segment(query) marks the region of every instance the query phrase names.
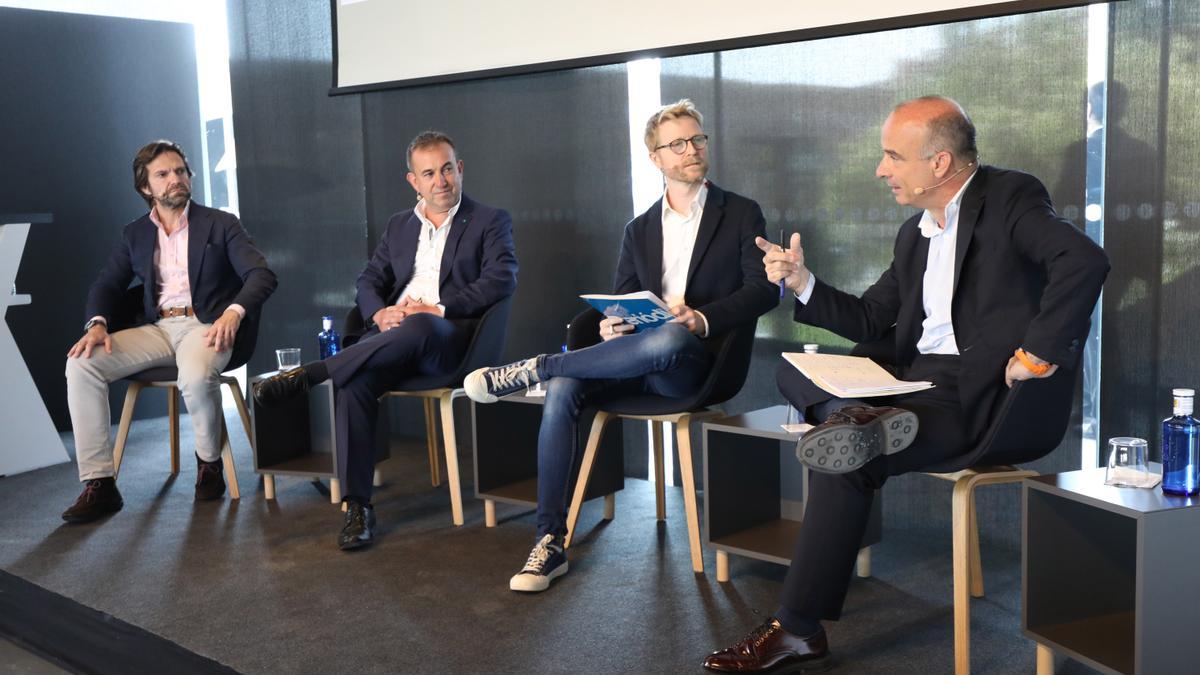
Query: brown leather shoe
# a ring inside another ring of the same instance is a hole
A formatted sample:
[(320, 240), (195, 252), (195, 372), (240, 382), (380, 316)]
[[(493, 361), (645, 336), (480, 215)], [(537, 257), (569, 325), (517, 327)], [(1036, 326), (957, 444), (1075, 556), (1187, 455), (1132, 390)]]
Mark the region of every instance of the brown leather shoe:
[(797, 458), (812, 470), (825, 473), (845, 473), (859, 469), (867, 462), (881, 455), (894, 454), (908, 447), (917, 435), (918, 419), (912, 411), (891, 407), (847, 406), (829, 415), (826, 421), (812, 428), (800, 439), (796, 450)]
[(223, 462), (219, 459), (213, 462), (207, 462), (197, 457), (197, 478), (194, 493), (194, 501), (207, 501), (219, 499), (225, 494), (226, 484), (223, 475)]
[(713, 653), (705, 659), (703, 666), (707, 669), (720, 672), (741, 673), (769, 673), (773, 674), (818, 672), (826, 670), (833, 666), (824, 629), (806, 638), (798, 637), (784, 630), (778, 620), (771, 617), (739, 642), (725, 649)]
[(73, 505), (61, 514), (62, 519), (69, 523), (84, 523), (93, 521), (107, 514), (119, 511), (123, 506), (123, 500), (115, 484), (115, 479), (110, 477), (86, 480), (84, 490)]

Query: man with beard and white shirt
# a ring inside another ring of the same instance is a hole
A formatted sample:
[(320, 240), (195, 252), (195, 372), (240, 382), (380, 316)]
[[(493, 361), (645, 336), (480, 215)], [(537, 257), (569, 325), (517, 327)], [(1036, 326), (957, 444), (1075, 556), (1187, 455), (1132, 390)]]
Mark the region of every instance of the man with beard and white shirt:
[(638, 392), (678, 398), (693, 392), (706, 380), (714, 360), (713, 351), (727, 332), (755, 321), (778, 303), (778, 289), (768, 282), (754, 240), (764, 235), (765, 220), (757, 203), (706, 181), (708, 136), (702, 132), (702, 116), (686, 98), (656, 111), (647, 122), (644, 140), (651, 160), (664, 175), (664, 197), (626, 226), (614, 282), (614, 294), (651, 291), (663, 297), (675, 318), (672, 323), (638, 333), (618, 316), (600, 321), (600, 344), (560, 354), (541, 355), (501, 367), (480, 369), (469, 375), (463, 387), (473, 400), (487, 404), (536, 382), (549, 382), (538, 441), (538, 488), (537, 541), (523, 569), (509, 581), (512, 591), (540, 592), (568, 569), (564, 546), (570, 467), (578, 461), (577, 422), (584, 407)]
[[(237, 330), (247, 315), (256, 316), (278, 281), (236, 216), (191, 202), (191, 171), (180, 145), (161, 139), (140, 148), (132, 164), (135, 191), (149, 204), (150, 212), (125, 226), (121, 239), (87, 295), (85, 334), (69, 349), (66, 370), (68, 406), (72, 422), (79, 476), (86, 487), (75, 503), (61, 515), (66, 522), (88, 522), (121, 509), (124, 503), (116, 486), (108, 398), (108, 384), (151, 367), (176, 365), (178, 386), (194, 424), (197, 462), (196, 501), (218, 499), (226, 492), (220, 459), (223, 415), (218, 380), (236, 345), (250, 333)], [(124, 306), (130, 285), (135, 279), (142, 284), (141, 311), (135, 326), (109, 333), (109, 323), (128, 313)]]

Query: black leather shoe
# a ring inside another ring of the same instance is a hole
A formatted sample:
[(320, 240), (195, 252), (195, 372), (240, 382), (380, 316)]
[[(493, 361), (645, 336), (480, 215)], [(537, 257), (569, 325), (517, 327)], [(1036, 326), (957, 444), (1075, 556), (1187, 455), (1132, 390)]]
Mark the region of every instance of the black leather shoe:
[(797, 445), (797, 458), (810, 469), (825, 473), (846, 473), (859, 469), (867, 462), (881, 455), (894, 454), (908, 447), (917, 436), (918, 418), (914, 412), (892, 407), (847, 406), (829, 415), (828, 419), (805, 433)]
[(348, 550), (369, 546), (373, 540), (373, 533), (376, 523), (373, 505), (362, 505), (354, 501), (347, 501), (347, 510), (345, 516), (345, 524), (339, 535), (338, 541), (339, 549)]
[(714, 671), (733, 673), (769, 673), (773, 674), (821, 672), (830, 668), (832, 664), (824, 628), (805, 639), (785, 631), (773, 616), (736, 644), (711, 654), (703, 663), (704, 668)]
[(254, 399), (262, 406), (271, 407), (298, 395), (307, 393), (310, 389), (306, 370), (302, 366), (280, 372), (268, 378), (255, 383), (252, 392)]
[(73, 505), (63, 512), (61, 516), (63, 520), (69, 523), (84, 523), (93, 521), (107, 514), (119, 511), (123, 506), (123, 500), (115, 484), (115, 479), (110, 477), (86, 480), (84, 490)]
[(219, 499), (225, 494), (226, 484), (223, 475), (223, 465), (220, 459), (213, 462), (207, 462), (197, 457), (197, 476), (194, 495), (194, 501), (207, 501)]

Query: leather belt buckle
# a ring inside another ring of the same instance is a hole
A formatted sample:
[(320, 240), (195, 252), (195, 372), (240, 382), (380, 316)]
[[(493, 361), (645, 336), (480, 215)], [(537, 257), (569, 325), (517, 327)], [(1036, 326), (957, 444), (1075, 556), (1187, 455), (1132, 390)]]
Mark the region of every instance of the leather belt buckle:
[(172, 318), (184, 316), (193, 316), (193, 310), (191, 306), (180, 306), (176, 307), (162, 308), (159, 313), (160, 318)]

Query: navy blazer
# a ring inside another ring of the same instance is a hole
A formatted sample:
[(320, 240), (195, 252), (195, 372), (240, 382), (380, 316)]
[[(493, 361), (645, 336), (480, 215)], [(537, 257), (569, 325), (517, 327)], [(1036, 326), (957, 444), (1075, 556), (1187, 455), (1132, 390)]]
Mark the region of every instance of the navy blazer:
[[(1110, 266), (1105, 252), (1074, 225), (1058, 217), (1040, 180), (1021, 172), (981, 166), (962, 197), (956, 242), (951, 316), (962, 365), (959, 382), (960, 398), (969, 433), (982, 433), (1003, 398), (1005, 366), (1018, 346), (1058, 366), (1073, 370), (1081, 354), (1092, 311)], [(795, 320), (827, 329), (857, 343), (879, 340), (895, 325), (895, 365), (909, 365), (916, 356), (924, 318), (923, 281), (930, 241), (919, 233), (920, 213), (903, 223), (895, 241), (893, 262), (860, 298), (838, 290), (817, 279), (808, 304), (795, 303)]]
[[(477, 319), (494, 303), (513, 294), (516, 288), (518, 267), (512, 233), (512, 219), (506, 211), (475, 202), (464, 194), (448, 235), (440, 267), (439, 296), (447, 319)], [(356, 282), (356, 302), (366, 326), (371, 326), (373, 316), (383, 307), (394, 304), (412, 276), (422, 223), (411, 208), (392, 215), (373, 255)]]
[[(241, 305), (251, 320), (256, 319), (263, 304), (277, 286), (276, 276), (268, 267), (265, 258), (234, 215), (191, 202), (188, 213), (188, 275), (193, 307), (197, 318), (204, 323), (213, 323), (233, 303)], [(152, 323), (158, 319), (158, 283), (154, 261), (158, 232), (148, 213), (125, 226), (120, 242), (114, 248), (107, 263), (89, 290), (84, 320), (100, 316), (111, 322), (114, 317), (128, 316), (129, 310), (121, 306), (127, 291), (135, 277), (143, 284), (142, 313), (132, 319), (134, 325)]]
[[(767, 280), (760, 250), (755, 243), (755, 236), (765, 237), (765, 222), (760, 206), (752, 200), (724, 190), (710, 182), (688, 270), (684, 301), (691, 308), (702, 313), (708, 322), (709, 338), (719, 337), (733, 328), (755, 321), (779, 303), (778, 287)], [(662, 198), (645, 212), (628, 223), (625, 230), (614, 283), (614, 294), (621, 294), (646, 290), (662, 295)]]

